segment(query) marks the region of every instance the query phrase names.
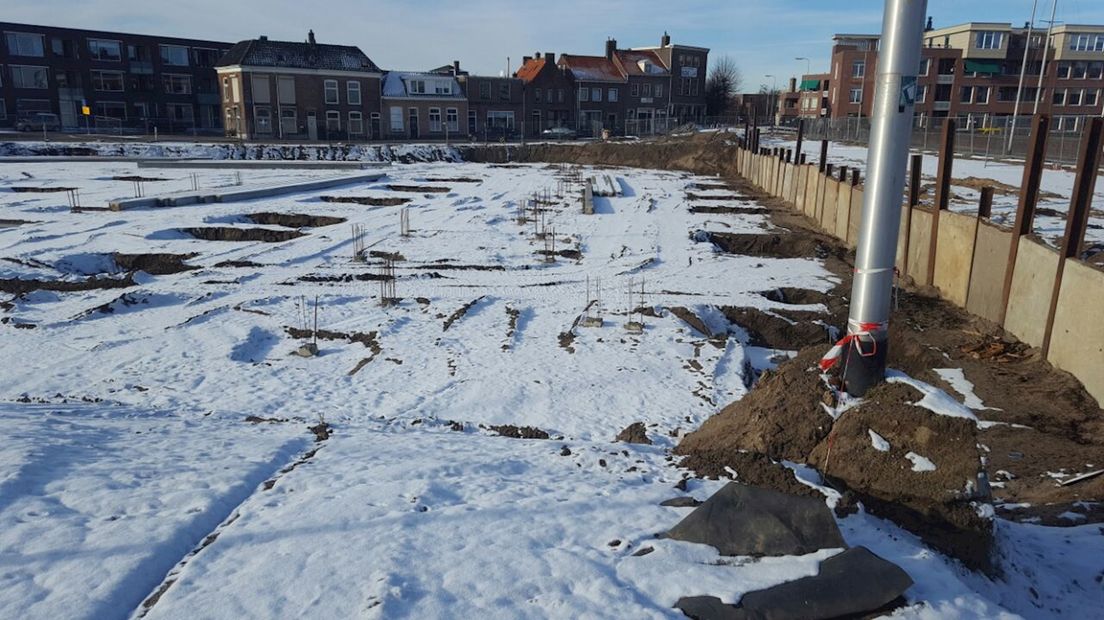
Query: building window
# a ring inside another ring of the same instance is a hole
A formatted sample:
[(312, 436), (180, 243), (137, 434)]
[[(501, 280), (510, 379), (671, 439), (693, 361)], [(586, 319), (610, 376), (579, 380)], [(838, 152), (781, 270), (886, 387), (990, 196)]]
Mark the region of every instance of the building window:
[(558, 102), (560, 103), (564, 103), (565, 99), (565, 93), (564, 89), (560, 88), (559, 90), (558, 88)]
[(390, 128), (392, 132), (402, 132), (404, 127), (403, 124), (403, 111), (401, 107), (397, 106), (392, 106), (390, 109)]
[(539, 103), (542, 102), (542, 89), (538, 87), (534, 89), (534, 100)]
[(929, 58), (921, 58), (918, 74), (920, 76), (927, 76), (929, 72), (931, 62)]
[(279, 104), (296, 104), (296, 99), (295, 78), (292, 76), (277, 76), (277, 95)]
[(468, 132), (473, 135), (477, 133), (478, 129), (478, 113), (474, 110), (469, 110), (468, 115)]
[(252, 99), (255, 104), (269, 104), (271, 101), (271, 97), (269, 83), (269, 79), (267, 75), (250, 75), (251, 85)]
[(101, 61), (119, 62), (122, 58), (122, 47), (121, 42), (113, 40), (88, 39), (88, 46), (91, 59)]
[(1095, 107), (1099, 101), (1099, 97), (1100, 89), (1086, 89), (1083, 104), (1086, 106), (1091, 106)]
[(976, 47), (979, 49), (985, 49), (996, 50), (1001, 49), (1003, 41), (1003, 33), (995, 31), (979, 31), (976, 36)]
[[(499, 86), (499, 98), (502, 100), (509, 100), (511, 96), (511, 84), (507, 81), (503, 81)], [(551, 102), (551, 89), (549, 89), (549, 99)]]
[(480, 99), (487, 100), (491, 99), (491, 83), (488, 81), (481, 81), (479, 84), (479, 95)]
[(1069, 35), (1069, 50), (1074, 51), (1104, 51), (1104, 35), (1093, 35), (1089, 33), (1072, 33)]
[(347, 81), (347, 104), (353, 106), (358, 106), (362, 104), (361, 93), (361, 85), (359, 81)]
[(856, 104), (861, 103), (862, 99), (862, 88), (851, 88), (849, 94), (849, 102), (852, 104)]
[(341, 115), (339, 111), (331, 110), (326, 111), (325, 124), (325, 129), (328, 134), (338, 134), (341, 130)]
[(989, 102), (990, 87), (986, 86), (979, 86), (974, 88), (974, 102), (977, 104), (988, 104)]
[(44, 57), (44, 43), (43, 35), (28, 33), (6, 32), (5, 36), (8, 53), (12, 56), (37, 57)]
[(97, 102), (96, 109), (97, 116), (105, 117), (113, 119), (124, 120), (127, 118), (125, 102)]
[(591, 100), (595, 102), (600, 102), (602, 99), (602, 88), (591, 88)]
[(47, 67), (13, 65), (10, 67), (12, 74), (12, 84), (14, 88), (43, 89), (48, 88), (48, 71)]
[(350, 136), (360, 136), (364, 135), (364, 127), (363, 114), (358, 111), (349, 112), (348, 125), (348, 132)]
[(617, 102), (619, 98), (618, 88), (608, 88), (607, 98), (609, 102)]
[(222, 55), (217, 49), (205, 48), (192, 48), (192, 55), (193, 65), (197, 67), (214, 67)]
[(960, 103), (970, 103), (972, 99), (973, 92), (973, 88), (969, 86), (965, 86), (960, 88)]
[(655, 85), (654, 92), (656, 98), (661, 98), (663, 95), (663, 84), (660, 83)]
[(254, 114), (255, 132), (259, 134), (272, 134), (272, 128), (271, 109), (267, 106), (258, 106), (254, 108)]
[(440, 108), (430, 108), (428, 116), (429, 120), (429, 132), (442, 132), (442, 125), (441, 112)]
[(1083, 61), (1080, 61), (1073, 63), (1071, 77), (1073, 79), (1085, 79), (1088, 74), (1088, 63)]
[(697, 96), (699, 93), (699, 82), (696, 78), (690, 81), (690, 96)]
[(161, 60), (163, 64), (173, 66), (189, 66), (189, 59), (188, 48), (183, 46), (167, 45), (160, 45), (160, 52)]
[(651, 92), (651, 84), (642, 84), (642, 97), (650, 97), (652, 93)]
[(446, 120), (448, 131), (453, 132), (458, 132), (459, 130), (458, 110), (455, 108), (448, 108), (446, 111)]
[(585, 87), (579, 88), (578, 93), (578, 101), (585, 102), (589, 100), (589, 89)]
[(639, 97), (640, 93), (640, 83), (634, 83), (630, 85), (630, 96), (635, 97)]
[(426, 85), (424, 80), (412, 80), (408, 82), (408, 89), (410, 94), (426, 94)]
[(162, 74), (162, 80), (165, 94), (191, 94), (192, 90), (192, 81), (190, 75), (176, 74)]
[(1082, 105), (1082, 94), (1084, 92), (1080, 89), (1070, 89), (1067, 94), (1067, 99), (1066, 104), (1072, 106), (1078, 106)]
[(453, 91), (451, 82), (439, 80), (435, 82), (435, 94), (442, 95), (451, 95)]
[(222, 98), (226, 101), (231, 101), (231, 92), (230, 78), (224, 77), (222, 80)]
[(93, 90), (104, 92), (122, 92), (124, 89), (124, 76), (123, 72), (109, 71), (102, 71), (92, 70), (91, 75)]
[(1104, 62), (1090, 62), (1088, 70), (1088, 74), (1090, 79), (1098, 80), (1104, 77)]
[(515, 123), (513, 111), (487, 111), (487, 127), (493, 129), (513, 129)]
[(865, 61), (855, 61), (852, 64), (851, 78), (863, 78), (865, 75)]
[(280, 110), (280, 125), (281, 135), (292, 135), (296, 134), (298, 130), (297, 119), (297, 112), (296, 108), (289, 106), (282, 106)]
[(1061, 106), (1065, 105), (1066, 99), (1066, 91), (1056, 89), (1053, 94), (1052, 103), (1056, 106)]
[(339, 104), (338, 80), (328, 80), (324, 80), (324, 102), (327, 104)]
[(1056, 66), (1056, 74), (1058, 79), (1068, 79), (1071, 74), (1071, 63), (1067, 62), (1059, 62)]
[(190, 123), (194, 120), (193, 108), (192, 104), (168, 103), (166, 106), (166, 110), (168, 115), (171, 120)]
[(0, 119), (7, 119), (6, 106), (6, 101), (2, 98), (0, 98)]

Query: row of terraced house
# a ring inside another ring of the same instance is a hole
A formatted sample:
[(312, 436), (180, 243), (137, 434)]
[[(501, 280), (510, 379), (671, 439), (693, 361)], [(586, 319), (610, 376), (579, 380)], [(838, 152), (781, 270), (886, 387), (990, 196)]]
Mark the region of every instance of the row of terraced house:
[(536, 53), (526, 57), (513, 75), (485, 76), (468, 74), (457, 62), (423, 72), (382, 70), (359, 47), (318, 42), (312, 30), (303, 42), (269, 40), (266, 36), (234, 43), (4, 23), (0, 23), (5, 45), (0, 46), (0, 127), (13, 127), (18, 119), (43, 112), (57, 114), (62, 127), (71, 131), (218, 134), (246, 140), (380, 140), (497, 139), (535, 136), (552, 127), (566, 127), (582, 135), (655, 133), (681, 124), (701, 122), (705, 114), (705, 80), (709, 49), (672, 43), (666, 32), (657, 46), (619, 49), (615, 40), (606, 41), (603, 55)]

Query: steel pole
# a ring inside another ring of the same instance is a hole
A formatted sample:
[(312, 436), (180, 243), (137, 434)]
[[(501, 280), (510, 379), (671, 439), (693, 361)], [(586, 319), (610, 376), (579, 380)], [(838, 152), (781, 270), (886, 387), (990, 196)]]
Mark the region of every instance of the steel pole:
[(1038, 114), (1043, 88), (1044, 79), (1047, 67), (1049, 53), (1055, 22), (1057, 0), (1053, 0), (1051, 18), (1048, 23), (1048, 32), (1045, 44), (1043, 50), (1043, 55), (1033, 110), (1033, 115)]
[(1038, 2), (1038, 0), (1034, 0), (1031, 16), (1025, 41), (1025, 46), (1017, 91), (1006, 150), (1006, 154), (1011, 153), (1016, 126), (1017, 118), (1022, 97), (1022, 92), (1025, 78), (1028, 59), (1028, 54), (1031, 44), (1031, 40)]
[(892, 298), (893, 281), (912, 122), (927, 0), (886, 0), (871, 126), (867, 180), (856, 257), (848, 329), (849, 340), (845, 343), (844, 389), (851, 395), (860, 396), (884, 378), (888, 338), (888, 321)]

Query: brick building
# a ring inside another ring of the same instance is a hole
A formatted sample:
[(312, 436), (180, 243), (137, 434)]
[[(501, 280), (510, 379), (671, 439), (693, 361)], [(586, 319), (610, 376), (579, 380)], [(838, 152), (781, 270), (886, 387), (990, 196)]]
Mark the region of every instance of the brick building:
[[(612, 59), (627, 79), (627, 91), (622, 98), (625, 109), (625, 125), (626, 133), (650, 134), (657, 130), (667, 129), (670, 110), (672, 86), (671, 73), (657, 53), (653, 50), (614, 50)], [(612, 42), (614, 49), (617, 42)]]
[(603, 129), (619, 134), (624, 131), (625, 106), (621, 98), (627, 90), (628, 80), (626, 76), (613, 60), (617, 42), (610, 40), (606, 44), (606, 56), (592, 56), (561, 54), (558, 64), (568, 73), (574, 85), (576, 94), (575, 100), (577, 124), (576, 129), (583, 135), (599, 135)]
[(383, 137), (390, 139), (450, 139), (468, 135), (460, 120), (469, 118), (467, 100), (456, 76), (443, 73), (387, 71), (384, 76), (382, 89)]
[(380, 114), (380, 69), (357, 47), (317, 43), (312, 30), (306, 42), (271, 41), (265, 37), (239, 42), (218, 62), (217, 70), (223, 97), (223, 113), (227, 135), (252, 140), (288, 139), (309, 140), (367, 139), (379, 136)]
[(524, 127), (526, 135), (537, 137), (543, 129), (565, 126), (574, 127), (577, 113), (576, 102), (577, 96), (575, 83), (565, 67), (556, 63), (554, 53), (548, 52), (543, 54), (537, 52), (532, 56), (524, 56), (522, 65), (514, 75), (521, 81), (523, 90), (522, 95), (524, 114)]
[(524, 117), (524, 81), (515, 77), (472, 75), (465, 71), (461, 70), (459, 61), (455, 61), (451, 64), (432, 71), (432, 73), (455, 76), (467, 100), (467, 113), (462, 130), (469, 137), (486, 140), (510, 139), (519, 135)]
[[(1013, 114), (1026, 50), (1026, 76), (1021, 96), (1020, 115), (1031, 115), (1038, 95), (1039, 112), (1053, 115), (1056, 130), (1076, 130), (1082, 117), (1104, 114), (1104, 26), (1061, 24), (1047, 30), (1034, 30), (1029, 37), (1027, 29), (1004, 23), (969, 23), (937, 29), (931, 28), (929, 20), (918, 75), (917, 115), (930, 118), (955, 117), (968, 124), (980, 124)], [(829, 100), (830, 115), (834, 118), (871, 115), (879, 37), (875, 35), (835, 35), (832, 49)]]
[[(4, 38), (0, 51), (0, 126), (12, 126), (18, 118), (38, 112), (57, 113), (63, 127), (76, 130), (90, 125), (101, 130), (178, 132), (221, 133), (220, 99), (215, 64), (231, 45), (224, 42), (0, 22)], [(82, 115), (84, 105), (91, 116)]]

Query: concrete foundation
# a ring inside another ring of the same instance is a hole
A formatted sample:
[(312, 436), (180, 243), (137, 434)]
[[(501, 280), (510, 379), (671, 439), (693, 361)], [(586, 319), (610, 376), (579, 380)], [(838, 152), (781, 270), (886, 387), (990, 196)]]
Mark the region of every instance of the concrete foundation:
[(191, 204), (240, 201), (316, 190), (352, 184), (374, 182), (386, 176), (383, 172), (368, 173), (335, 177), (278, 185), (246, 189), (224, 189), (128, 199), (123, 199), (109, 202), (109, 208), (115, 211), (142, 208), (184, 206)]
[(1000, 322), (1002, 311), (1003, 284), (1007, 266), (1009, 248), (1013, 233), (983, 221), (978, 223), (976, 239), (973, 255), (973, 263), (966, 306), (967, 310), (991, 321)]
[(1004, 328), (1029, 345), (1040, 347), (1043, 343), (1045, 329), (1059, 257), (1056, 251), (1028, 237), (1021, 237), (1013, 276)]
[(978, 224), (976, 217), (950, 212), (943, 212), (939, 218), (936, 256), (933, 283), (941, 292), (944, 297), (961, 307), (965, 307), (970, 286), (975, 240)]
[(908, 254), (908, 275), (916, 282), (922, 284), (927, 282), (931, 240), (931, 222), (933, 216), (931, 212), (917, 208), (913, 208)]
[(1104, 272), (1077, 260), (1066, 259), (1048, 355), (1048, 360), (1057, 367), (1067, 371), (1080, 378), (1087, 391), (1100, 403), (1104, 403), (1104, 321), (1100, 320), (1100, 304), (1104, 297)]

